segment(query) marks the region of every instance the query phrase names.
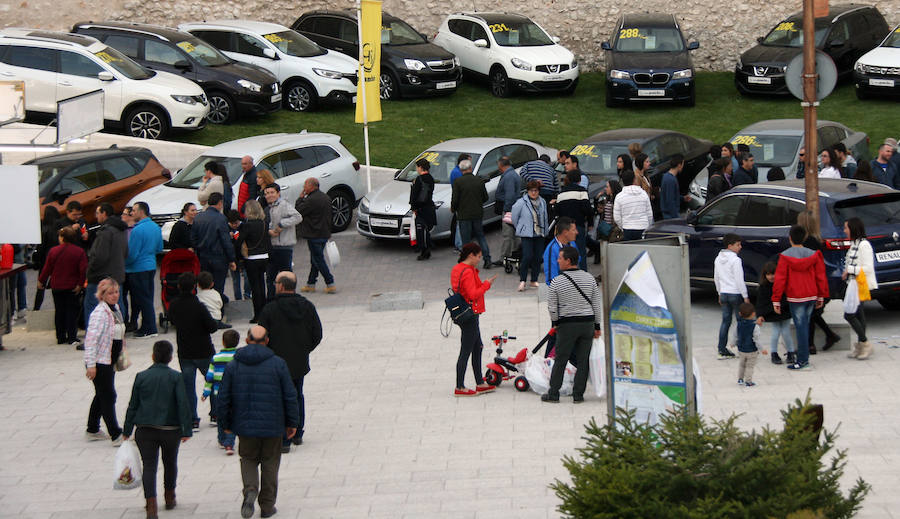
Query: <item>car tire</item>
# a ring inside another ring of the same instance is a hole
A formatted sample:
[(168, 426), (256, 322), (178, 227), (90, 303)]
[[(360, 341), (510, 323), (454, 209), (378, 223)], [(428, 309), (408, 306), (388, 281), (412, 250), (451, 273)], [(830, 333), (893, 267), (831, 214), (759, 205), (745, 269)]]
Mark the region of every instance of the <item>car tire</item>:
[(886, 310), (891, 311), (900, 311), (900, 296), (886, 296), (877, 298), (877, 300), (882, 307)]
[(692, 87), (691, 90), (690, 96), (684, 103), (685, 106), (689, 107), (693, 107), (695, 106), (696, 98), (696, 92), (694, 87)]
[(318, 98), (316, 90), (306, 81), (300, 80), (296, 80), (289, 83), (284, 89), (284, 107), (292, 111), (299, 112), (307, 112), (315, 110), (317, 104)]
[(129, 136), (155, 140), (164, 138), (168, 133), (168, 120), (159, 109), (147, 105), (137, 107), (129, 112), (125, 120), (125, 131)]
[(605, 102), (606, 106), (610, 108), (618, 106), (619, 103), (613, 99), (610, 89), (608, 84), (607, 86), (605, 96)]
[(207, 116), (207, 120), (213, 124), (228, 124), (235, 118), (235, 104), (227, 95), (221, 92), (212, 92), (208, 94), (208, 100), (210, 108), (210, 112)]
[(510, 91), (508, 77), (502, 66), (495, 66), (490, 73), (490, 81), (491, 93), (496, 97), (502, 98), (509, 97)]
[(857, 88), (854, 88), (857, 99), (862, 100), (867, 100), (869, 96), (860, 88), (856, 87)]
[(383, 70), (380, 75), (380, 100), (391, 100), (399, 98), (399, 82), (394, 74), (388, 70)]
[(568, 96), (569, 96), (573, 95), (577, 87), (579, 80), (577, 77), (573, 82), (571, 86), (564, 90), (563, 95)]
[(346, 230), (349, 226), (352, 220), (354, 204), (355, 201), (350, 193), (343, 189), (335, 189), (328, 193), (331, 199), (332, 211), (332, 232), (340, 232)]

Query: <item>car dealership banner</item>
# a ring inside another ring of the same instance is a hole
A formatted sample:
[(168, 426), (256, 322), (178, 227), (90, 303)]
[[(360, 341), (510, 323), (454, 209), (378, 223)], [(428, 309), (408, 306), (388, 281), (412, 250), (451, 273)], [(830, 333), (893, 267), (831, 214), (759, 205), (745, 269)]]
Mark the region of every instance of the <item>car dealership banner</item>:
[(357, 89), (355, 123), (364, 123), (382, 120), (380, 101), (380, 68), (382, 21), (382, 2), (378, 0), (361, 0), (359, 15), (360, 37), (360, 50)]

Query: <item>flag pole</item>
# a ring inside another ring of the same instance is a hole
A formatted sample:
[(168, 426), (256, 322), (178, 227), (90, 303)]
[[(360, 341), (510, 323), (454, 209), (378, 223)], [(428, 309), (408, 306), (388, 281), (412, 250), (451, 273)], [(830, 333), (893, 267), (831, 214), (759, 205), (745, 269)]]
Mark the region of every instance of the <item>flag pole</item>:
[(359, 63), (359, 69), (360, 73), (358, 79), (361, 88), (360, 93), (362, 97), (362, 106), (364, 130), (364, 139), (365, 157), (367, 181), (367, 192), (372, 191), (370, 157), (367, 108), (366, 103), (366, 76), (364, 56), (363, 55), (364, 49), (362, 33), (361, 1), (357, 0), (356, 4), (358, 21)]

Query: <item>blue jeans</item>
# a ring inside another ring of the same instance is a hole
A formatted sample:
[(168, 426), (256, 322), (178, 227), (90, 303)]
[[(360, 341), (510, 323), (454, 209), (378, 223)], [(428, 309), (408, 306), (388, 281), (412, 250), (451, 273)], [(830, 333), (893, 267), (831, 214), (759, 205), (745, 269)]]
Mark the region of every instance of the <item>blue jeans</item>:
[(141, 315), (141, 325), (138, 332), (142, 334), (157, 333), (157, 328), (153, 301), (155, 270), (145, 271), (126, 274), (126, 278), (130, 288), (133, 306), (135, 313), (132, 317), (132, 322), (137, 323), (137, 310)]
[(731, 325), (732, 317), (737, 321), (739, 307), (743, 302), (743, 297), (739, 294), (720, 294), (722, 313), (722, 319), (719, 332), (718, 343), (718, 352), (722, 353), (726, 351), (729, 330)]
[(293, 247), (273, 247), (269, 252), (269, 257), (266, 269), (266, 283), (268, 298), (271, 299), (275, 297), (275, 290), (274, 285), (275, 279), (278, 273), (284, 271), (293, 271), (292, 261), (293, 251)]
[(777, 353), (778, 349), (778, 343), (779, 337), (783, 338), (787, 352), (792, 353), (796, 351), (796, 347), (794, 343), (794, 338), (789, 332), (789, 320), (783, 320), (770, 322), (773, 328), (770, 349), (772, 353)]
[(24, 272), (16, 273), (16, 294), (17, 306), (14, 308), (19, 311), (27, 309), (26, 290), (27, 278)]
[(307, 281), (307, 286), (315, 286), (319, 272), (321, 273), (327, 286), (332, 286), (334, 283), (334, 279), (329, 269), (324, 256), (324, 249), (328, 239), (306, 239), (310, 255), (311, 266)]
[[(232, 433), (226, 433), (222, 424), (217, 422), (217, 438), (220, 445), (228, 447), (234, 447), (236, 434)], [(211, 393), (209, 398), (210, 404), (210, 418), (217, 417), (218, 411), (216, 407), (217, 405), (217, 400), (215, 392)]]
[(201, 376), (205, 378), (206, 373), (211, 362), (211, 358), (201, 359), (183, 359), (179, 358), (179, 364), (183, 379), (192, 416), (193, 422), (199, 422), (200, 420), (197, 410), (196, 377), (196, 371), (199, 371)]
[(482, 251), (483, 257), (485, 264), (490, 263), (490, 252), (483, 230), (482, 220), (458, 220), (460, 238), (463, 245), (477, 239)]
[(796, 329), (797, 339), (797, 362), (801, 365), (807, 364), (809, 360), (809, 325), (811, 316), (815, 305), (814, 301), (800, 303), (789, 303), (791, 315)]
[[(248, 299), (252, 297), (248, 275), (246, 270), (239, 262), (238, 267), (235, 271), (230, 271), (230, 274), (232, 281), (233, 292), (235, 300)], [(243, 293), (241, 289), (241, 279), (243, 276)]]
[(519, 267), (519, 277), (521, 282), (525, 282), (529, 270), (531, 275), (531, 281), (536, 282), (538, 279), (544, 246), (544, 239), (540, 236), (535, 237), (521, 237), (522, 247), (522, 255)]
[(462, 245), (462, 241), (458, 222), (457, 221), (456, 226), (454, 240), (454, 245), (456, 249), (461, 249)]
[[(305, 401), (303, 393), (303, 385), (304, 377), (301, 377), (292, 381), (297, 392), (299, 405), (299, 422), (295, 437), (292, 439), (302, 439), (304, 431), (305, 421)], [(286, 438), (286, 436), (282, 438), (283, 447), (291, 444), (291, 439)]]

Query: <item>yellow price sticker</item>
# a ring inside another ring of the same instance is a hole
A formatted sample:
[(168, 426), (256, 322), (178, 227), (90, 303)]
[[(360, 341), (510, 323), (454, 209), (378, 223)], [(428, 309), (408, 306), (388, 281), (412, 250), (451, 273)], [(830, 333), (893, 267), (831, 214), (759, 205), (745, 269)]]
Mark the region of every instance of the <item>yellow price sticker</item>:
[(111, 63), (117, 61), (122, 61), (121, 59), (111, 55), (104, 51), (102, 51), (95, 54), (95, 56), (102, 60), (105, 63)]
[(263, 35), (265, 39), (273, 43), (277, 43), (284, 42), (285, 40), (277, 34), (273, 33), (270, 33), (270, 34)]
[(775, 29), (775, 31), (795, 32), (799, 29), (796, 28), (795, 22), (781, 22)]
[(646, 39), (646, 35), (641, 35), (639, 29), (635, 28), (631, 28), (629, 29), (621, 29), (620, 32), (619, 39), (623, 39), (636, 38)]
[(762, 145), (758, 140), (757, 136), (753, 135), (738, 135), (732, 140), (732, 144), (736, 146), (740, 144), (744, 144), (748, 146), (758, 147), (762, 147)]
[(509, 32), (510, 30), (505, 24), (501, 23), (499, 24), (490, 24), (489, 26), (490, 28), (493, 33), (502, 32)]
[(430, 164), (435, 165), (439, 165), (438, 157), (439, 159), (439, 153), (435, 152), (425, 152), (418, 158), (427, 160)]
[(896, 33), (900, 33), (900, 25), (898, 25), (898, 26), (895, 30), (894, 32)]
[(577, 155), (594, 157), (598, 157), (598, 155), (594, 153), (595, 145), (577, 145), (571, 150), (570, 155)]
[(176, 46), (177, 46), (189, 54), (195, 52), (196, 48), (192, 43), (187, 41), (182, 41), (184, 42), (177, 43)]

